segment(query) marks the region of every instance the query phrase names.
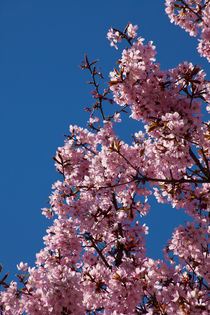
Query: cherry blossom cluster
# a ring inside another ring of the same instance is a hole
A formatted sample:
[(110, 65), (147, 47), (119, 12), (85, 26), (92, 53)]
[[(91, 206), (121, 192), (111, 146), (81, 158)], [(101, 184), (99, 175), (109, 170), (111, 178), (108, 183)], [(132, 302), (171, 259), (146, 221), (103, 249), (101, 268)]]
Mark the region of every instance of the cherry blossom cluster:
[(198, 32), (201, 32), (198, 47), (198, 51), (202, 57), (206, 57), (210, 61), (209, 57), (210, 51), (210, 0), (166, 0), (166, 12), (169, 17), (171, 22), (177, 24), (188, 32), (192, 36), (197, 36)]
[[(142, 314), (197, 314), (208, 315), (208, 288), (210, 264), (207, 239), (209, 224), (208, 214), (210, 201), (209, 134), (209, 124), (201, 119), (201, 106), (209, 106), (210, 89), (204, 73), (201, 68), (185, 62), (170, 70), (164, 72), (154, 58), (156, 53), (153, 43), (144, 44), (143, 38), (137, 36), (137, 27), (129, 24), (123, 32), (112, 28), (107, 35), (113, 47), (124, 38), (131, 46), (123, 50), (121, 59), (117, 63), (119, 67), (110, 73), (109, 87), (101, 92), (96, 78), (104, 79), (101, 73), (96, 67), (96, 62), (89, 62), (87, 55), (81, 67), (90, 71), (94, 105), (87, 110), (90, 114), (87, 128), (71, 125), (63, 147), (59, 147), (54, 158), (56, 168), (62, 178), (54, 183), (49, 200), (49, 207), (42, 209), (45, 216), (54, 221), (43, 238), (45, 247), (36, 255), (36, 265), (32, 268), (22, 261), (18, 266), (19, 285), (15, 282), (7, 284), (5, 275), (0, 282), (3, 288), (0, 298), (0, 310), (3, 315), (24, 314), (37, 315), (98, 314), (113, 315)], [(143, 220), (150, 210), (150, 195), (155, 195), (158, 203), (166, 203), (189, 214), (189, 222), (174, 229), (173, 235), (164, 249), (165, 260), (156, 260), (147, 256), (145, 238), (149, 231)], [(142, 120), (146, 129), (135, 132), (129, 144), (122, 140), (115, 132), (116, 123), (123, 123), (123, 116), (130, 110), (131, 119)], [(105, 102), (116, 103), (120, 108), (112, 114), (106, 114)]]
[(136, 25), (133, 26), (133, 25), (129, 23), (126, 27), (124, 31), (122, 32), (113, 28), (110, 29), (107, 34), (107, 37), (110, 42), (110, 45), (118, 49), (117, 44), (118, 43), (120, 43), (123, 39), (127, 39), (128, 41), (129, 42), (137, 36), (137, 32), (138, 26)]

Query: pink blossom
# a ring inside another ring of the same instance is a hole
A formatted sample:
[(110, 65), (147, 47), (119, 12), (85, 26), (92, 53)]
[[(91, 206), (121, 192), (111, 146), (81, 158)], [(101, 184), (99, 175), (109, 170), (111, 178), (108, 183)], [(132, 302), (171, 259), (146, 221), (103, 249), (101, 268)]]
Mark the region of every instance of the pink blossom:
[[(53, 220), (44, 237), (44, 247), (36, 256), (35, 267), (29, 267), (27, 263), (20, 262), (17, 268), (23, 273), (19, 275), (20, 289), (16, 282), (6, 283), (6, 276), (0, 281), (3, 288), (0, 297), (0, 306), (2, 314), (9, 315), (26, 313), (31, 315), (54, 314), (89, 314), (95, 312), (103, 314), (208, 314), (208, 299), (207, 284), (209, 280), (210, 261), (208, 256), (207, 237), (209, 230), (209, 220), (208, 213), (210, 201), (209, 167), (208, 163), (209, 143), (209, 127), (200, 114), (202, 103), (209, 111), (210, 87), (201, 68), (185, 61), (175, 68), (163, 71), (155, 59), (156, 49), (152, 42), (145, 44), (142, 37), (137, 38), (135, 42), (130, 41), (136, 37), (137, 26), (129, 24), (123, 32), (111, 28), (107, 35), (113, 47), (125, 38), (131, 46), (123, 50), (118, 64), (119, 68), (111, 72), (108, 93), (113, 93), (113, 98), (100, 98), (101, 103), (94, 104), (87, 128), (71, 125), (63, 146), (58, 148), (54, 159), (57, 170), (63, 177), (53, 184), (48, 207), (42, 209), (44, 215)], [(158, 203), (168, 203), (173, 207), (186, 212), (190, 218), (186, 224), (177, 226), (164, 249), (165, 260), (156, 260), (147, 256), (145, 236), (150, 232), (143, 219), (150, 211), (150, 195), (154, 196)], [(178, 1), (166, 0), (166, 11), (172, 21), (184, 28), (194, 36), (202, 29), (200, 54), (209, 58), (209, 52), (207, 43), (209, 34), (207, 13), (209, 6), (207, 2), (201, 8), (201, 1)], [(130, 119), (140, 120), (144, 125), (144, 132), (138, 129), (128, 143), (117, 135), (115, 131), (116, 122), (123, 123), (123, 114), (130, 110)], [(103, 100), (119, 105), (119, 110), (109, 116), (104, 115)], [(97, 99), (100, 95), (97, 83), (91, 94)], [(197, 22), (198, 15), (203, 18)]]

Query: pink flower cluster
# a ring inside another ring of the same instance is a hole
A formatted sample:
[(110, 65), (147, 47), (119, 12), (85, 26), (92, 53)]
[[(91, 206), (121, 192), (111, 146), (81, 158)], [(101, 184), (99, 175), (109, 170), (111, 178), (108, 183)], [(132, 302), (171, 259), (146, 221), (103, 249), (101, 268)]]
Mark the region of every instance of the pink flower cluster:
[(117, 44), (118, 43), (119, 43), (125, 38), (129, 41), (133, 39), (137, 36), (137, 32), (138, 26), (136, 25), (128, 24), (124, 31), (125, 32), (122, 32), (118, 30), (111, 28), (110, 29), (107, 34), (107, 37), (110, 42), (110, 45), (118, 49)]
[[(14, 281), (7, 285), (4, 278), (1, 282), (4, 288), (0, 297), (0, 306), (2, 314), (7, 315), (21, 314), (25, 312), (31, 315), (66, 314), (103, 314), (107, 315), (151, 314), (208, 314), (208, 286), (210, 264), (207, 239), (208, 231), (208, 213), (210, 201), (210, 174), (208, 160), (210, 135), (208, 123), (201, 120), (200, 110), (203, 103), (209, 104), (210, 94), (208, 83), (205, 79), (205, 73), (198, 67), (186, 62), (168, 71), (161, 70), (155, 59), (156, 50), (151, 41), (146, 46), (141, 36), (131, 43), (136, 34), (137, 27), (129, 24), (123, 32), (111, 29), (107, 35), (113, 45), (125, 38), (132, 46), (123, 50), (118, 69), (110, 73), (109, 92), (112, 91), (114, 100), (122, 109), (130, 107), (131, 119), (142, 120), (145, 125), (145, 133), (140, 130), (133, 135), (130, 145), (121, 139), (114, 133), (114, 125), (123, 121), (120, 110), (106, 119), (102, 107), (102, 99), (111, 101), (99, 91), (96, 83), (95, 104), (88, 123), (90, 128), (82, 128), (75, 125), (70, 127), (70, 132), (63, 147), (59, 147), (54, 158), (57, 171), (62, 175), (62, 179), (55, 182), (49, 202), (50, 206), (43, 209), (43, 215), (54, 219), (44, 238), (45, 247), (36, 255), (36, 266), (32, 268), (22, 261), (18, 266), (20, 287)], [(145, 236), (149, 231), (142, 218), (150, 211), (149, 197), (153, 194), (159, 203), (169, 203), (178, 209), (184, 209), (191, 218), (187, 223), (176, 228), (165, 249), (165, 260), (155, 260), (146, 256)], [(93, 114), (97, 106), (102, 118)], [(82, 67), (92, 69), (86, 57), (87, 64)], [(175, 1), (166, 1), (171, 5)]]
[(206, 57), (210, 61), (209, 57), (210, 53), (210, 2), (207, 0), (166, 0), (166, 12), (169, 17), (171, 22), (177, 24), (188, 32), (189, 32), (191, 36), (197, 36), (198, 32), (201, 32), (201, 39), (199, 39), (198, 51), (202, 57)]

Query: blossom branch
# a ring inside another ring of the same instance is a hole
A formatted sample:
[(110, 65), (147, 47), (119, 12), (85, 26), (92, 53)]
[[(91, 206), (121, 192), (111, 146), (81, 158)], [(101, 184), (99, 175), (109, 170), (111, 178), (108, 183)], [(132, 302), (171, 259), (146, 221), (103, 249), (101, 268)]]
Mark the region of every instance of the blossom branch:
[(99, 249), (98, 248), (96, 245), (92, 236), (90, 233), (87, 232), (84, 234), (83, 235), (85, 239), (90, 241), (93, 247), (97, 252), (106, 266), (107, 267), (110, 269), (112, 269), (112, 267), (110, 266), (102, 253), (103, 252)]

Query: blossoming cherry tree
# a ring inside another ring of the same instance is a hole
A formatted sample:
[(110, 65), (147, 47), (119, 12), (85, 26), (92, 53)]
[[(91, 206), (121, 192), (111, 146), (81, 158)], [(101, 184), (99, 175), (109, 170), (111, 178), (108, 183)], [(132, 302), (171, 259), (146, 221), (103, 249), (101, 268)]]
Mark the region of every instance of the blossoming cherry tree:
[[(85, 109), (91, 113), (87, 129), (72, 125), (63, 147), (59, 147), (54, 158), (56, 167), (62, 178), (54, 184), (48, 207), (43, 209), (43, 215), (54, 220), (44, 239), (45, 246), (36, 256), (36, 266), (32, 268), (22, 262), (18, 265), (20, 287), (16, 282), (6, 283), (6, 274), (1, 280), (2, 290), (0, 298), (1, 313), (7, 315), (29, 314), (33, 315), (66, 314), (116, 314), (208, 314), (208, 298), (209, 263), (207, 238), (210, 182), (210, 173), (208, 161), (209, 147), (209, 124), (201, 119), (201, 107), (205, 107), (209, 112), (210, 87), (201, 68), (185, 62), (165, 72), (161, 69), (155, 58), (156, 51), (152, 41), (145, 45), (143, 37), (137, 37), (137, 26), (128, 24), (124, 31), (111, 28), (107, 36), (114, 48), (123, 40), (127, 41), (128, 48), (124, 49), (115, 69), (111, 72), (107, 89), (101, 92), (99, 81), (103, 76), (96, 66), (96, 61), (90, 62), (86, 55), (81, 67), (90, 72), (94, 105)], [(145, 239), (148, 229), (141, 218), (150, 211), (149, 197), (152, 193), (159, 203), (169, 203), (178, 209), (183, 208), (191, 219), (184, 225), (177, 226), (165, 249), (165, 260), (155, 260), (146, 256)], [(210, 58), (210, 25), (209, 21), (210, 1), (192, 0), (178, 1), (166, 0), (166, 11), (171, 21), (181, 26), (193, 36), (200, 35), (198, 50), (202, 57)], [(127, 144), (114, 133), (114, 124), (123, 123), (123, 116), (130, 110), (130, 118), (143, 122), (145, 127), (144, 133), (141, 129), (132, 136), (132, 144)], [(119, 104), (118, 110), (113, 113), (106, 114), (106, 102)]]

